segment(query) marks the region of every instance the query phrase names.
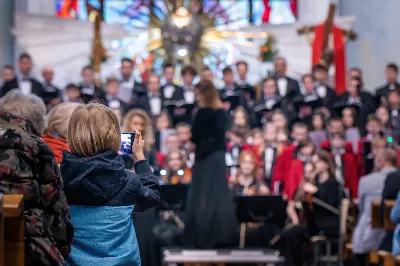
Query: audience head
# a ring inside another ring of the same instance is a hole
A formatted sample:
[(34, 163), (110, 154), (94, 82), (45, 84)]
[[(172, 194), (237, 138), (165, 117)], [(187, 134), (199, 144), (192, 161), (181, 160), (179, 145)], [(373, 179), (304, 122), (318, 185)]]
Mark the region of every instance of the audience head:
[(327, 70), (325, 66), (321, 64), (316, 64), (318, 65), (314, 65), (312, 69), (312, 73), (315, 80), (319, 82), (325, 82), (328, 78), (328, 74)]
[(82, 106), (82, 104), (69, 102), (65, 102), (67, 103), (62, 103), (58, 105), (51, 109), (47, 116), (47, 126), (46, 133), (51, 134), (51, 135), (55, 134), (59, 136), (64, 139), (68, 138), (67, 137), (68, 127), (72, 114), (76, 108)]
[(332, 158), (328, 152), (324, 151), (320, 151), (316, 154), (315, 159), (315, 170), (316, 174), (320, 174), (326, 172), (328, 172), (331, 178), (335, 176), (335, 167)]
[(67, 97), (69, 102), (75, 102), (79, 101), (79, 100), (81, 96), (81, 92), (79, 88), (79, 87), (72, 83), (69, 83), (64, 90), (64, 94), (65, 93)]
[(351, 77), (349, 81), (348, 90), (350, 96), (354, 97), (358, 97), (360, 93), (361, 87), (361, 82), (360, 78), (355, 77)]
[(335, 118), (330, 119), (328, 127), (328, 131), (332, 137), (333, 134), (344, 134), (344, 125), (341, 119), (339, 118)]
[(282, 132), (287, 132), (288, 128), (287, 119), (284, 113), (280, 110), (275, 110), (274, 112), (273, 110), (272, 116), (271, 118), (273, 123), (276, 125), (278, 132), (284, 131)]
[(179, 150), (181, 146), (179, 139), (178, 133), (174, 132), (172, 132), (167, 136), (166, 141), (166, 145), (168, 153), (169, 152), (175, 150)]
[(160, 84), (160, 79), (157, 75), (153, 74), (150, 74), (147, 84), (148, 92), (152, 94), (159, 94), (161, 85)]
[(378, 137), (378, 138), (373, 139), (371, 145), (371, 153), (373, 157), (377, 156), (377, 154), (381, 151), (386, 148), (387, 144), (386, 139), (382, 137)]
[(312, 115), (312, 126), (313, 130), (324, 130), (325, 128), (325, 116), (324, 114), (320, 112), (317, 112)]
[(183, 84), (186, 86), (191, 86), (193, 85), (193, 81), (197, 74), (197, 73), (196, 69), (192, 66), (191, 65), (187, 65), (182, 68), (181, 73)]
[(173, 83), (174, 76), (175, 74), (175, 67), (174, 65), (170, 63), (167, 63), (163, 65), (163, 75), (167, 83)]
[(239, 145), (243, 144), (245, 140), (248, 136), (248, 131), (242, 127), (239, 127), (234, 125), (227, 134), (232, 144), (239, 144)]
[(201, 80), (209, 81), (212, 82), (214, 78), (214, 75), (212, 71), (209, 67), (204, 67), (201, 73)]
[(331, 147), (334, 152), (336, 152), (342, 150), (346, 148), (346, 142), (344, 134), (338, 133), (334, 134), (333, 134), (331, 138)]
[(106, 88), (107, 94), (113, 97), (117, 97), (119, 93), (119, 81), (115, 78), (111, 77), (106, 80)]
[(315, 89), (315, 85), (313, 76), (310, 74), (306, 74), (302, 76), (302, 81), (304, 89), (306, 93), (313, 93)]
[(82, 70), (81, 74), (84, 84), (88, 84), (89, 85), (94, 83), (95, 79), (94, 75), (94, 71), (92, 67), (90, 66), (85, 66)]
[(398, 66), (394, 63), (391, 63), (387, 64), (385, 73), (387, 82), (391, 84), (396, 83), (397, 83), (398, 73)]
[(160, 132), (161, 131), (163, 130), (172, 128), (172, 121), (167, 111), (162, 111), (155, 119), (155, 124), (156, 130)]
[(165, 160), (165, 163), (167, 172), (175, 172), (182, 169), (186, 168), (185, 165), (185, 160), (182, 155), (178, 148), (174, 150), (170, 151), (169, 151), (167, 156)]
[(214, 86), (212, 82), (208, 81), (200, 81), (196, 86), (196, 100), (200, 107), (204, 108), (219, 109), (223, 109), (223, 105), (220, 98), (219, 92)]
[(144, 140), (144, 150), (147, 152), (151, 150), (154, 142), (154, 138), (151, 119), (146, 112), (142, 109), (132, 109), (123, 117), (123, 132), (134, 132), (136, 128), (136, 130), (140, 131), (142, 136)]
[(222, 70), (223, 76), (223, 80), (225, 84), (225, 86), (233, 86), (234, 84), (234, 77), (232, 68), (228, 67), (226, 67)]
[(183, 145), (190, 142), (192, 134), (191, 132), (191, 128), (190, 124), (183, 122), (176, 124), (176, 128), (180, 144)]
[(273, 97), (277, 95), (278, 93), (278, 89), (276, 81), (273, 77), (269, 77), (265, 79), (264, 79), (262, 83), (263, 85), (263, 91), (264, 97)]
[(235, 108), (233, 116), (233, 124), (237, 126), (248, 128), (250, 128), (249, 122), (249, 118), (248, 114), (244, 108), (245, 107), (239, 106), (236, 108)]
[(265, 123), (263, 135), (264, 139), (267, 143), (275, 143), (277, 139), (278, 130), (277, 129), (276, 125), (273, 123), (267, 123), (266, 125)]
[(132, 76), (134, 68), (134, 63), (132, 59), (127, 58), (123, 58), (121, 61), (121, 74), (123, 78), (128, 79)]
[(285, 76), (287, 68), (287, 66), (286, 59), (282, 57), (278, 57), (274, 60), (274, 64), (275, 74), (279, 77), (281, 77)]
[(389, 120), (390, 116), (389, 115), (389, 111), (386, 107), (382, 106), (381, 106), (379, 107), (378, 107), (375, 113), (375, 115), (380, 121), (381, 125), (386, 126), (390, 125), (389, 124)]
[(256, 128), (252, 130), (252, 143), (255, 147), (259, 147), (259, 146), (263, 145), (264, 141), (263, 133), (260, 129)]
[(283, 145), (287, 143), (288, 139), (288, 135), (286, 131), (278, 131), (277, 136), (277, 140), (278, 144), (279, 144)]
[(300, 142), (308, 139), (308, 128), (307, 124), (300, 122), (296, 122), (292, 127), (291, 138), (295, 141), (299, 143)]
[(253, 152), (248, 150), (245, 150), (240, 153), (239, 160), (239, 167), (240, 167), (238, 176), (243, 175), (248, 176), (252, 176), (253, 178), (257, 178), (258, 168), (258, 162), (257, 157)]
[(301, 160), (305, 161), (309, 161), (314, 152), (314, 146), (311, 140), (307, 139), (305, 139), (298, 142), (297, 150), (299, 154)]
[(382, 126), (381, 122), (377, 116), (376, 118), (376, 116), (372, 114), (368, 116), (367, 121), (366, 129), (368, 133), (369, 134), (373, 137), (379, 137), (382, 131)]
[(46, 126), (46, 109), (45, 105), (41, 99), (34, 94), (24, 95), (21, 91), (17, 90), (13, 90), (8, 92), (4, 97), (0, 99), (0, 111), (1, 111), (15, 115), (19, 117), (24, 118), (30, 121), (38, 134), (42, 134)]
[(388, 92), (388, 99), (389, 107), (395, 109), (395, 108), (399, 108), (400, 102), (400, 87), (397, 87), (397, 88)]
[(119, 123), (117, 118), (110, 108), (100, 104), (92, 103), (91, 104), (83, 105), (76, 107), (71, 116), (67, 136), (67, 142), (72, 153), (81, 156), (93, 156), (108, 151), (119, 152), (121, 140), (120, 134), (121, 134)]
[(7, 82), (15, 78), (15, 71), (13, 66), (11, 65), (5, 65), (3, 68), (2, 74), (2, 78), (3, 82)]
[(47, 84), (51, 84), (53, 80), (54, 76), (54, 69), (51, 67), (47, 66), (42, 69), (42, 75), (43, 79)]
[(343, 109), (342, 114), (342, 121), (345, 128), (352, 128), (357, 126), (357, 112), (355, 108), (353, 107), (347, 107)]
[(246, 77), (248, 69), (248, 65), (246, 61), (238, 61), (236, 64), (237, 73), (238, 73), (240, 79), (242, 80), (246, 80)]
[(354, 78), (358, 78), (361, 82), (363, 79), (363, 74), (361, 69), (357, 67), (354, 67), (349, 69), (349, 77), (350, 79)]
[(29, 76), (33, 67), (33, 64), (31, 56), (27, 53), (22, 53), (19, 57), (19, 70), (21, 75), (27, 77)]
[(397, 153), (394, 149), (390, 148), (385, 148), (381, 150), (380, 150), (376, 156), (375, 159), (375, 166), (377, 170), (380, 170), (386, 167), (396, 167), (398, 158), (398, 154)]

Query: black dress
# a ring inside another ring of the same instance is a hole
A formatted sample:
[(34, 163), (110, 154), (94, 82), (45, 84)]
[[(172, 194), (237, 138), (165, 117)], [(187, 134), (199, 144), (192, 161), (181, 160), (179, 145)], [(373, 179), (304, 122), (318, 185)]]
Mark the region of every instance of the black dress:
[(188, 198), (185, 215), (185, 225), (184, 238), (187, 245), (191, 247), (202, 248), (210, 248), (234, 246), (238, 243), (238, 233), (239, 233), (233, 198), (229, 188), (226, 174), (225, 161), (225, 133), (229, 126), (229, 118), (227, 113), (223, 110), (215, 110), (208, 108), (204, 108), (199, 110), (194, 120), (192, 131), (192, 142), (196, 144), (195, 161), (193, 169), (192, 180), (189, 190)]

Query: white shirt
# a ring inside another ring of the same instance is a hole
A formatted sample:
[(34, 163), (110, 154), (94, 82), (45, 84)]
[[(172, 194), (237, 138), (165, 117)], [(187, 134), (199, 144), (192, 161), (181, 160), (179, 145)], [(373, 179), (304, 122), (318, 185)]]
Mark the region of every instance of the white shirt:
[(152, 115), (159, 115), (161, 111), (161, 101), (160, 97), (150, 97), (149, 100), (150, 107)]
[(171, 99), (173, 95), (173, 94), (175, 91), (175, 86), (171, 84), (167, 85), (166, 85), (163, 90), (164, 96), (167, 99)]
[(286, 96), (287, 92), (287, 87), (288, 83), (286, 78), (284, 76), (283, 78), (279, 78), (277, 81), (278, 88), (280, 96), (282, 97)]
[(343, 171), (342, 173), (343, 169), (341, 155), (342, 154), (335, 154), (334, 158), (336, 167), (335, 169), (335, 173), (337, 181), (341, 184), (343, 185), (344, 184)]
[(274, 149), (271, 147), (267, 147), (265, 151), (265, 159), (264, 157), (265, 165), (265, 173), (267, 178), (269, 178), (271, 174), (274, 153)]
[(186, 103), (190, 104), (194, 103), (195, 99), (195, 94), (194, 90), (189, 89), (185, 89), (184, 92), (184, 98)]
[(85, 84), (82, 88), (82, 91), (81, 91), (83, 94), (92, 95), (94, 94), (95, 88), (94, 84), (87, 86)]
[(126, 103), (130, 103), (132, 96), (133, 90), (135, 85), (135, 81), (133, 77), (132, 76), (128, 79), (130, 80), (124, 80), (120, 81), (120, 88), (118, 96), (118, 98), (122, 101)]
[(316, 89), (316, 91), (319, 97), (321, 98), (325, 98), (327, 94), (327, 87), (324, 85), (318, 85)]
[(32, 84), (30, 80), (29, 79), (27, 80), (20, 79), (19, 82), (19, 87), (21, 91), (24, 95), (28, 95), (28, 94), (32, 93)]

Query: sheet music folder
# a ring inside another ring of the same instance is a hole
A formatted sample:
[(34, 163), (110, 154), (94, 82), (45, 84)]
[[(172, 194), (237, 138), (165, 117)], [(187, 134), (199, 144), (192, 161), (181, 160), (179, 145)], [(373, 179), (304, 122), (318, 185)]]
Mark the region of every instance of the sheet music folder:
[(277, 224), (278, 226), (283, 227), (286, 219), (286, 210), (287, 202), (282, 199), (282, 196), (269, 195), (267, 196), (240, 196), (236, 197), (236, 211), (239, 223), (262, 222), (271, 221)]
[(160, 187), (160, 194), (161, 198), (159, 208), (160, 211), (184, 211), (186, 206), (186, 201), (188, 189), (188, 185), (186, 184), (162, 184)]

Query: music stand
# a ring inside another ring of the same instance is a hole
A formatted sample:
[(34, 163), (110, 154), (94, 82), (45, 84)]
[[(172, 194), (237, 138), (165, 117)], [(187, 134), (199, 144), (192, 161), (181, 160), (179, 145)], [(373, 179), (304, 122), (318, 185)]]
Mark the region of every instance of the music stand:
[(240, 234), (240, 248), (244, 248), (244, 244), (246, 231), (246, 223), (261, 223), (269, 221), (272, 221), (278, 225), (276, 226), (283, 227), (286, 220), (286, 210), (287, 202), (283, 200), (282, 196), (269, 195), (267, 196), (240, 196), (236, 197), (236, 212), (238, 220), (241, 225)]
[(161, 198), (159, 208), (160, 211), (184, 211), (186, 206), (186, 201), (188, 189), (188, 185), (186, 184), (164, 184), (160, 186), (160, 194)]

